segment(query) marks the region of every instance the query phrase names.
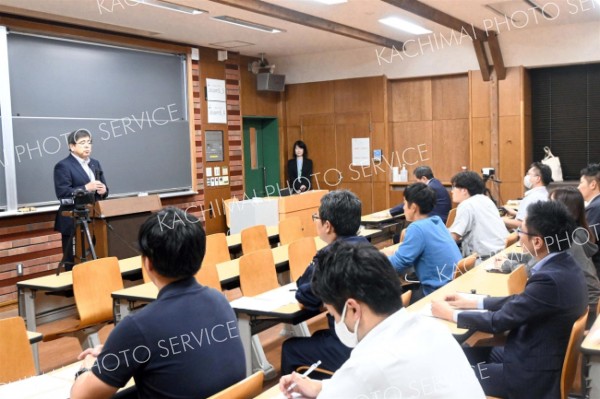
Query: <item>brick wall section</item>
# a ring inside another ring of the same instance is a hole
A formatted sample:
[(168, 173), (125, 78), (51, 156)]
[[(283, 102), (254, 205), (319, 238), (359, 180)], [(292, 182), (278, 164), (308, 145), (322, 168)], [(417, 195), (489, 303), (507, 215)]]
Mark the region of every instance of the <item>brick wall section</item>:
[(231, 197), (236, 197), (242, 199), (244, 194), (243, 179), (242, 138), (242, 127), (240, 89), (240, 82), (241, 78), (239, 66), (239, 54), (235, 53), (229, 53), (230, 55), (225, 65), (226, 73), (226, 80), (228, 135), (229, 153), (229, 163), (230, 183)]
[[(0, 304), (17, 299), (16, 285), (18, 281), (53, 273), (62, 257), (61, 250), (61, 237), (59, 233), (53, 231), (55, 212), (31, 215), (0, 219)], [(170, 198), (161, 200), (164, 206), (176, 206), (183, 209), (189, 209), (190, 213), (203, 220), (202, 210), (204, 205), (202, 133), (202, 119), (200, 77), (200, 66), (198, 61), (192, 61), (193, 99), (194, 120), (192, 122), (195, 133), (195, 153), (197, 185), (196, 190), (199, 194), (189, 196)], [(239, 85), (239, 70), (237, 65), (228, 65), (228, 81), (232, 91), (231, 95), (235, 97), (228, 101), (230, 130), (232, 125), (237, 127), (234, 131), (235, 154), (237, 162), (235, 171), (230, 172), (236, 179), (235, 188), (241, 195), (243, 188), (241, 165), (241, 147)], [(16, 266), (19, 262), (24, 264), (24, 276), (17, 277)], [(232, 139), (230, 134), (230, 153)]]

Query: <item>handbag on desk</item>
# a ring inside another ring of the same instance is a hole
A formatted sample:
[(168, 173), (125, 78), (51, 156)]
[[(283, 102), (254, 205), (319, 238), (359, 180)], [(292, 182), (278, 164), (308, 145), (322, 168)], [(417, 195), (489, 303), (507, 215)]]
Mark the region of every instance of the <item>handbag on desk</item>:
[(546, 146), (543, 148), (546, 155), (541, 162), (546, 165), (549, 166), (552, 172), (552, 179), (556, 182), (563, 182), (563, 177), (562, 170), (559, 157), (554, 156), (551, 151), (549, 147)]

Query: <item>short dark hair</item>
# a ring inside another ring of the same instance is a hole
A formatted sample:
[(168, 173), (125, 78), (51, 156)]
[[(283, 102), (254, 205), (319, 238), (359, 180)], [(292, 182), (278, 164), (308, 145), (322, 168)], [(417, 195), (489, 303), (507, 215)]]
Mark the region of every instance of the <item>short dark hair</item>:
[(92, 138), (92, 136), (89, 130), (85, 129), (78, 129), (73, 131), (68, 135), (67, 140), (68, 144), (73, 145), (75, 145), (79, 139), (86, 137)]
[(529, 233), (541, 236), (544, 240), (549, 252), (559, 252), (569, 249), (574, 230), (577, 228), (575, 221), (565, 206), (561, 203), (557, 201), (537, 201), (528, 206), (527, 211), (527, 216), (525, 220), (525, 224)]
[(422, 179), (420, 178), (425, 177), (429, 180), (433, 179), (434, 177), (432, 170), (429, 166), (418, 166), (413, 172), (414, 176), (418, 179)]
[(205, 254), (206, 244), (206, 238), (205, 233), (198, 219), (193, 215), (174, 207), (167, 207), (151, 216), (141, 225), (138, 236), (138, 244), (143, 256), (148, 258), (152, 263), (155, 270), (162, 276), (170, 278), (185, 278), (193, 276), (198, 272)]
[(467, 189), (471, 197), (478, 194), (483, 194), (485, 186), (482, 178), (476, 173), (472, 171), (462, 171), (453, 176), (451, 180), (451, 184), (456, 187), (461, 188)]
[(341, 236), (352, 236), (356, 234), (360, 226), (361, 220), (362, 205), (360, 200), (355, 194), (348, 190), (336, 190), (328, 193), (321, 198), (321, 203), (319, 209), (319, 216), (322, 222), (329, 221), (335, 230), (336, 235)]
[(381, 252), (370, 244), (350, 244), (339, 240), (334, 242), (329, 251), (321, 251), (317, 258), (318, 262), (313, 274), (311, 285), (313, 292), (325, 303), (334, 307), (337, 313), (341, 314), (345, 303), (348, 298), (353, 298), (368, 305), (373, 312), (379, 315), (389, 315), (402, 308), (401, 295), (402, 291), (398, 276), (387, 257)]
[(308, 158), (308, 150), (306, 145), (302, 140), (298, 140), (294, 143), (293, 148), (293, 152), (294, 158), (296, 158), (295, 149), (297, 147), (303, 149), (303, 158)]
[(600, 186), (600, 164), (596, 163), (597, 164), (589, 164), (585, 169), (584, 167), (581, 171), (581, 176), (584, 176), (588, 182), (588, 183), (592, 181), (592, 180), (596, 180), (596, 184)]
[(541, 178), (542, 182), (544, 186), (548, 186), (552, 181), (553, 183), (551, 168), (547, 165), (543, 164), (540, 162), (533, 162), (530, 166), (530, 168), (536, 169), (538, 174)]
[(408, 204), (418, 204), (421, 214), (428, 214), (432, 211), (436, 201), (436, 195), (435, 191), (428, 187), (426, 184), (420, 182), (409, 185), (404, 192), (404, 197)]

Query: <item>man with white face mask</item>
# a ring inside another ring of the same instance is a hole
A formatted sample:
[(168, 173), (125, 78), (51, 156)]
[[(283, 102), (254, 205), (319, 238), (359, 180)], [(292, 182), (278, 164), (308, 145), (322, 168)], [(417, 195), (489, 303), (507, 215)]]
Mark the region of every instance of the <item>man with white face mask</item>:
[(535, 162), (531, 164), (529, 169), (523, 180), (524, 185), (527, 189), (524, 196), (519, 205), (519, 212), (507, 208), (508, 216), (503, 216), (503, 221), (508, 229), (514, 229), (521, 226), (523, 221), (527, 215), (527, 207), (534, 202), (549, 200), (547, 187), (552, 181), (552, 173), (549, 167), (539, 162)]
[(349, 347), (355, 347), (350, 357), (330, 380), (318, 381), (303, 377), (296, 373), (282, 377), (279, 385), (282, 392), (290, 399), (293, 391), (309, 398), (353, 399), (426, 397), (430, 399), (475, 399), (484, 398), (484, 394), (461, 348), (445, 326), (428, 317), (413, 314), (402, 308), (400, 283), (393, 268), (385, 255), (370, 245), (357, 244), (353, 245), (340, 241), (333, 244), (332, 249), (320, 257), (313, 276), (313, 290), (322, 300), (329, 313), (335, 318), (335, 330), (340, 340)]

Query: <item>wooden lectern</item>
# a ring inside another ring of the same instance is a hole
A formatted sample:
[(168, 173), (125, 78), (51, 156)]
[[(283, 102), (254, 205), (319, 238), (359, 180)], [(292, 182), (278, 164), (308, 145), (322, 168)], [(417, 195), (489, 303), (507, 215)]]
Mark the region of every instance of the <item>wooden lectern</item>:
[[(162, 207), (160, 198), (157, 194), (148, 196), (130, 197), (104, 200), (96, 202), (95, 208), (92, 214), (92, 222), (90, 229), (95, 238), (95, 250), (98, 258), (113, 256), (123, 259), (139, 255), (137, 249), (137, 238), (139, 228), (152, 212), (159, 211)], [(76, 234), (77, 255), (80, 253), (79, 240), (80, 235), (78, 227)]]
[(288, 196), (280, 197), (278, 206), (279, 208), (279, 220), (291, 217), (300, 217), (304, 231), (304, 235), (307, 237), (313, 237), (317, 235), (316, 227), (312, 219), (312, 214), (317, 213), (320, 205), (320, 201), (323, 196), (328, 193), (328, 190), (313, 190), (299, 194)]

